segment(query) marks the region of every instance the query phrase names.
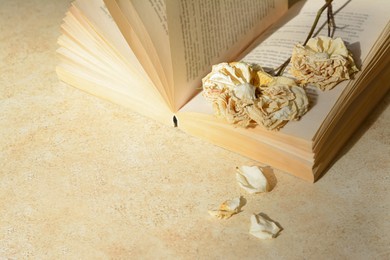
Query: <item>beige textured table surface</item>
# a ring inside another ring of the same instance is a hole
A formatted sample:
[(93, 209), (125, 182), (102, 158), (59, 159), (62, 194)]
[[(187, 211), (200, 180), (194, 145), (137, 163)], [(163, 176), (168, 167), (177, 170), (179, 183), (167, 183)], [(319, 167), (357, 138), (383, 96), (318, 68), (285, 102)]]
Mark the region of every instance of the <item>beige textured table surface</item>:
[[(314, 185), (275, 170), (277, 184), (271, 193), (260, 195), (246, 195), (236, 184), (234, 175), (236, 166), (257, 164), (255, 162), (187, 135), (179, 130), (156, 123), (115, 105), (98, 99), (59, 82), (54, 71), (57, 61), (55, 51), (61, 21), (70, 1), (56, 0), (0, 0), (0, 259), (239, 259), (390, 259), (390, 195), (389, 191), (390, 173), (390, 96), (386, 96), (350, 141), (325, 176)], [(250, 214), (264, 212), (284, 228), (276, 239), (263, 241), (248, 235)], [(207, 211), (224, 200), (243, 195), (247, 201), (241, 213), (228, 220), (220, 221), (209, 216)]]

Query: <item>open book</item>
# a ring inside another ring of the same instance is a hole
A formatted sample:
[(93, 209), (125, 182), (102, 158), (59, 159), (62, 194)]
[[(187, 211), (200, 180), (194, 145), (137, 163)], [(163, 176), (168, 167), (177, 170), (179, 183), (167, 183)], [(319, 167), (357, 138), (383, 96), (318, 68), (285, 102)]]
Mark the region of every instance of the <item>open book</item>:
[[(270, 131), (261, 127), (245, 128), (231, 125), (213, 115), (212, 105), (205, 100), (201, 92), (201, 79), (211, 70), (211, 66), (220, 62), (243, 61), (267, 67), (276, 68), (290, 57), (294, 44), (304, 41), (319, 8), (324, 4), (323, 0), (300, 1), (289, 8), (289, 0), (253, 0), (231, 1), (201, 0), (197, 1), (185, 0), (170, 1), (158, 0), (76, 0), (69, 9), (62, 26), (62, 34), (59, 39), (61, 61), (57, 68), (59, 78), (69, 84), (92, 94), (130, 108), (143, 115), (167, 124), (175, 125), (184, 131), (207, 140), (222, 147), (239, 153), (307, 180), (314, 181), (326, 170), (338, 152), (381, 97), (388, 91), (390, 78), (389, 19), (390, 2), (386, 0), (346, 0), (334, 1), (335, 22), (337, 27), (334, 36), (343, 38), (361, 70), (351, 81), (344, 81), (331, 90), (323, 92), (313, 87), (307, 87), (311, 108), (300, 120), (290, 122), (278, 131)], [(316, 34), (326, 35), (325, 14)]]

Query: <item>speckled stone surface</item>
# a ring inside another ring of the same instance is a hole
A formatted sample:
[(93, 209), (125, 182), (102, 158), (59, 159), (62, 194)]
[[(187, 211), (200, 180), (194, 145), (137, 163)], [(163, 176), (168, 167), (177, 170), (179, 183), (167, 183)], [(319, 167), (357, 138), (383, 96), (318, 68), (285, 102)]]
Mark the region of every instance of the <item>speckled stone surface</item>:
[[(314, 185), (275, 170), (276, 185), (270, 193), (259, 195), (248, 195), (238, 187), (234, 175), (236, 166), (257, 164), (255, 162), (187, 135), (178, 129), (161, 125), (115, 105), (98, 99), (59, 82), (54, 70), (58, 61), (55, 52), (61, 21), (70, 1), (56, 0), (1, 0), (0, 5), (0, 259), (240, 259), (390, 259), (390, 195), (389, 191), (390, 177), (390, 95), (386, 96), (345, 147), (329, 171)], [(283, 231), (276, 239), (263, 241), (248, 235), (250, 214), (263, 212), (282, 225)], [(245, 197), (246, 203), (242, 212), (228, 220), (220, 221), (208, 215), (207, 210), (216, 207), (223, 201), (240, 195)]]

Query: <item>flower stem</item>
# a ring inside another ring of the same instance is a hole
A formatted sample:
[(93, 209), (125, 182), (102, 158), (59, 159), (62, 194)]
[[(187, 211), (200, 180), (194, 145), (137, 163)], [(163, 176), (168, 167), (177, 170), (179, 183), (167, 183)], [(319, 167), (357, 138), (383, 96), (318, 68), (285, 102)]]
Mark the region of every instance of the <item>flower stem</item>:
[(280, 76), (284, 71), (286, 67), (287, 67), (291, 60), (291, 55), (284, 63), (277, 68), (276, 69), (277, 72), (275, 74), (276, 76)]
[[(312, 36), (320, 18), (320, 17), (324, 10), (330, 6), (333, 0), (326, 0), (326, 3), (321, 7), (317, 13), (317, 15), (312, 26), (310, 31), (304, 43), (303, 44), (304, 47)], [(328, 23), (329, 25), (329, 20)]]
[(332, 37), (335, 29), (334, 14), (333, 16), (332, 4), (330, 4), (327, 9), (327, 16), (328, 32), (328, 37)]

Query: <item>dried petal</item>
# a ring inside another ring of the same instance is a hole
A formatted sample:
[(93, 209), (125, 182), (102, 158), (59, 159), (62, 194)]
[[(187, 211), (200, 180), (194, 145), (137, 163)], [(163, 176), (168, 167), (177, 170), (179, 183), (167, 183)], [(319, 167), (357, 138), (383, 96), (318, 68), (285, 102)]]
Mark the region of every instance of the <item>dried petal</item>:
[(244, 83), (237, 86), (233, 89), (233, 92), (236, 98), (243, 100), (249, 100), (249, 102), (248, 103), (256, 99), (255, 93), (256, 89), (255, 87), (248, 83)]
[(267, 180), (260, 168), (256, 166), (248, 167), (250, 166), (240, 166), (242, 167), (237, 167), (236, 180), (237, 180), (239, 185), (249, 193), (253, 194), (254, 193), (266, 192), (269, 191), (269, 185)]
[(240, 211), (241, 203), (241, 198), (239, 197), (231, 200), (227, 200), (225, 201), (220, 205), (218, 210), (208, 210), (209, 214), (220, 219), (227, 219), (231, 217), (232, 215), (236, 214)]
[(341, 38), (332, 39), (328, 37), (320, 36), (319, 37), (310, 39), (305, 46), (298, 44), (294, 47), (291, 59), (291, 63), (292, 65), (290, 71), (301, 83), (305, 84), (309, 83), (314, 85), (323, 90), (329, 90), (331, 89), (340, 82), (351, 78), (352, 74), (358, 71), (351, 53), (349, 52)]
[(261, 214), (256, 215), (254, 213), (251, 217), (251, 224), (250, 228), (249, 233), (254, 236), (261, 239), (268, 239), (275, 238), (281, 230), (281, 228), (272, 221), (268, 219)]

